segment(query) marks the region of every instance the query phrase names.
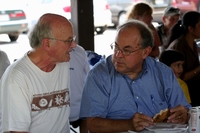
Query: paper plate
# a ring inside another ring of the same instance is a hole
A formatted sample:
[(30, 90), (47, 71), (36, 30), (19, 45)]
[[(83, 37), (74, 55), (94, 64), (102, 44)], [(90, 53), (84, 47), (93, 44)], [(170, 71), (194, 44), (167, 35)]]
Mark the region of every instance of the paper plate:
[(147, 127), (145, 128), (149, 131), (154, 131), (156, 133), (187, 133), (188, 128), (187, 124), (180, 124), (166, 123), (158, 123), (154, 126)]

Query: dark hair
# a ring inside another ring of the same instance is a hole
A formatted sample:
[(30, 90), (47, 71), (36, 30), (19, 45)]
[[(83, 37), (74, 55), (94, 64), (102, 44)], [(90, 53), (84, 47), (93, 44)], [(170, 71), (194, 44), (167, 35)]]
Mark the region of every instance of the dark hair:
[(189, 11), (187, 12), (183, 15), (182, 20), (180, 20), (175, 24), (171, 30), (171, 34), (168, 39), (166, 43), (165, 45), (164, 43), (164, 49), (166, 49), (171, 43), (172, 42), (176, 39), (180, 37), (182, 35), (184, 35), (188, 33), (188, 27), (190, 26), (194, 28), (195, 28), (196, 24), (200, 21), (200, 13), (196, 11)]
[(161, 54), (159, 58), (159, 61), (167, 65), (168, 66), (169, 66), (173, 63), (179, 61), (184, 61), (185, 60), (184, 55), (180, 52), (174, 49), (167, 49), (169, 50), (164, 50)]

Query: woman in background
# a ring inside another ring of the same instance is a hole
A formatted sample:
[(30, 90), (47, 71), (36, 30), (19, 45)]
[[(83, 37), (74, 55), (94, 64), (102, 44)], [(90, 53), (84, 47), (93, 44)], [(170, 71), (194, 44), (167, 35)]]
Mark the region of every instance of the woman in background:
[(182, 75), (181, 78), (182, 79), (186, 82), (188, 86), (191, 99), (191, 102), (192, 106), (200, 106), (199, 90), (200, 88), (200, 66), (198, 52), (198, 48), (196, 43), (195, 40), (196, 39), (200, 38), (200, 13), (195, 11), (190, 11), (185, 13), (180, 21), (172, 28), (172, 32), (170, 37), (168, 41), (169, 45), (167, 49), (175, 49), (179, 51), (184, 55), (185, 59), (184, 70)]
[(152, 24), (153, 16), (152, 18), (153, 8), (149, 6), (151, 5), (149, 5), (145, 3), (141, 2), (142, 3), (138, 3), (134, 5), (133, 6), (129, 12), (127, 14), (127, 18), (128, 20), (132, 19), (136, 19), (142, 21), (146, 24), (148, 25), (148, 26), (152, 31), (154, 39), (154, 46), (150, 54), (148, 55), (155, 58), (159, 57), (160, 52), (159, 51), (159, 47), (161, 44), (161, 42), (155, 27)]

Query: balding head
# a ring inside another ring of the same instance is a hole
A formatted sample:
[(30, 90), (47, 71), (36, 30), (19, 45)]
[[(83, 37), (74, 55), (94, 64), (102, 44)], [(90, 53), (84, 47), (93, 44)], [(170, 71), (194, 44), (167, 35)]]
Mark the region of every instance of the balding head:
[(117, 35), (122, 31), (127, 30), (131, 30), (129, 31), (133, 33), (135, 29), (137, 31), (138, 31), (140, 38), (140, 44), (142, 48), (145, 48), (149, 46), (152, 47), (154, 46), (154, 40), (152, 32), (148, 26), (143, 22), (138, 20), (132, 19), (133, 20), (129, 20), (125, 23), (118, 27), (117, 31)]
[(49, 13), (42, 15), (31, 32), (29, 34), (29, 38), (30, 44), (32, 48), (36, 48), (36, 47), (40, 46), (42, 39), (45, 38), (59, 36), (65, 34), (69, 34), (69, 36), (73, 36), (73, 29), (72, 25), (68, 19), (67, 19), (63, 16), (56, 14), (52, 14)]

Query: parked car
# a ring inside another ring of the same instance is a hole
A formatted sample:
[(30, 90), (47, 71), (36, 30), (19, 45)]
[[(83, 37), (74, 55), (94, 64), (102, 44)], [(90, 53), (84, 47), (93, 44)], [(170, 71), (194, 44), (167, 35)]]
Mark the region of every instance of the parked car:
[(119, 24), (123, 23), (126, 19), (126, 12), (130, 9), (132, 5), (138, 2), (146, 2), (150, 4), (150, 5), (153, 9), (154, 10), (152, 15), (153, 17), (153, 22), (157, 22), (160, 23), (162, 22), (161, 18), (163, 14), (164, 10), (167, 6), (169, 6), (173, 5), (174, 7), (178, 7), (181, 11), (183, 13), (187, 11), (193, 10), (194, 11), (200, 11), (200, 0), (107, 0), (108, 3), (110, 7), (110, 9), (112, 13), (112, 24), (113, 22), (116, 27)]
[[(36, 23), (41, 15), (45, 13), (54, 13), (59, 14), (64, 16), (70, 20), (71, 19), (71, 15), (70, 4), (71, 6), (70, 0), (30, 0), (27, 5), (26, 9), (28, 13), (28, 17), (30, 21), (29, 25), (29, 29), (33, 27)], [(109, 26), (112, 24), (111, 19), (111, 12), (108, 5), (106, 0), (93, 0), (94, 8), (94, 30), (95, 30), (97, 34), (102, 34), (107, 28)], [(103, 16), (103, 20), (102, 17), (99, 16)]]
[(134, 4), (138, 2), (145, 2), (150, 4), (154, 10), (153, 13), (153, 17), (155, 22), (161, 21), (161, 17), (163, 12), (166, 7), (172, 4), (172, 1), (170, 0), (107, 0), (108, 4), (109, 4), (112, 15), (112, 22), (115, 26), (119, 25), (125, 21), (126, 19), (126, 13), (132, 6)]
[(179, 8), (183, 13), (189, 11), (189, 10), (196, 11), (200, 11), (200, 0), (173, 0), (173, 6)]
[(28, 21), (26, 17), (26, 15), (23, 9), (19, 7), (13, 6), (9, 4), (5, 3), (7, 2), (5, 1), (1, 3), (0, 8), (0, 34), (7, 34), (11, 42), (16, 41), (18, 39), (19, 35), (25, 31), (27, 31), (28, 27)]

